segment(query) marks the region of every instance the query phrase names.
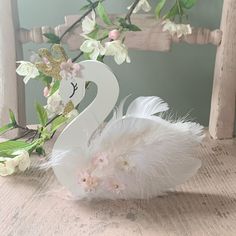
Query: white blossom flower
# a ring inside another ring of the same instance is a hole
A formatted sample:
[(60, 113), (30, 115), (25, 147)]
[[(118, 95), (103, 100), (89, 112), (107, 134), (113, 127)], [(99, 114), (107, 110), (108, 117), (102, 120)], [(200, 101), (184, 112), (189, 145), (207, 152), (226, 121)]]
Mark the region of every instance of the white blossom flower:
[(93, 32), (96, 26), (96, 16), (94, 11), (92, 11), (91, 15), (91, 19), (89, 16), (86, 16), (82, 22), (82, 29), (84, 34), (88, 34), (92, 32), (92, 30)]
[(27, 151), (23, 150), (20, 151), (13, 154), (17, 154), (18, 155), (14, 158), (18, 164), (17, 165), (18, 169), (23, 172), (30, 167), (30, 162), (31, 164), (29, 153)]
[(7, 158), (1, 157), (0, 170), (0, 176), (6, 176), (11, 175), (15, 172), (16, 164), (13, 158)]
[(23, 81), (26, 85), (28, 81), (32, 78), (34, 78), (38, 76), (39, 74), (39, 72), (37, 68), (33, 63), (25, 61), (17, 61), (17, 63), (21, 63), (20, 64), (16, 70), (17, 74), (21, 76), (25, 76)]
[(28, 152), (24, 150), (21, 150), (14, 153), (12, 154), (17, 156), (11, 158), (9, 157), (0, 157), (0, 176), (6, 176), (11, 175), (18, 169), (23, 172), (24, 171), (30, 166), (30, 159), (29, 154)]
[[(135, 8), (133, 12), (134, 13), (136, 13), (140, 11), (141, 10), (143, 10), (145, 12), (149, 12), (151, 9), (151, 5), (150, 5), (148, 0), (140, 0), (136, 7)], [(132, 5), (127, 8), (129, 9), (133, 6)]]
[(115, 62), (119, 65), (126, 61), (128, 63), (132, 62), (131, 61), (129, 56), (128, 55), (128, 51), (125, 45), (119, 40), (113, 40), (115, 41), (107, 42), (105, 45), (106, 50), (105, 55), (110, 56), (114, 56), (114, 58)]
[(48, 117), (50, 118), (54, 116), (55, 115), (63, 113), (64, 109), (64, 105), (58, 91), (56, 92), (47, 99), (47, 105), (45, 107), (46, 111), (47, 109)]
[(86, 53), (89, 53), (91, 59), (93, 60), (97, 60), (98, 56), (100, 55), (104, 55), (105, 53), (105, 49), (101, 44), (101, 42), (90, 38), (86, 37), (86, 39), (83, 43), (80, 48), (80, 50)]
[(182, 37), (183, 35), (187, 35), (192, 33), (192, 29), (190, 25), (188, 24), (177, 24), (169, 20), (167, 20), (162, 23), (163, 25), (162, 31), (164, 32), (167, 31), (173, 36), (176, 34), (178, 38)]

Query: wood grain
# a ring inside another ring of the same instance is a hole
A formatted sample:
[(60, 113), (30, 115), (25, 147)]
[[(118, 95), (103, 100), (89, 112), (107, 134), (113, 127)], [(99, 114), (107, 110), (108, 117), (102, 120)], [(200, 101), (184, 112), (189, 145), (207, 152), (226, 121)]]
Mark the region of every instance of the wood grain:
[(8, 114), (8, 109), (12, 109), (15, 113), (17, 117), (20, 124), (24, 125), (26, 121), (25, 106), (25, 100), (24, 85), (22, 80), (17, 79), (16, 72), (16, 61), (22, 59), (23, 56), (22, 47), (17, 34), (17, 29), (19, 29), (19, 23), (17, 7), (17, 0), (2, 0), (0, 3), (0, 126), (9, 121)]
[[(170, 51), (173, 42), (176, 43), (185, 42), (191, 44), (208, 44), (210, 43), (217, 46), (221, 43), (222, 33), (219, 29), (212, 31), (208, 29), (204, 28), (197, 28), (193, 29), (193, 33), (184, 37), (178, 38), (175, 36), (172, 37), (168, 32), (162, 32), (162, 22), (156, 20), (154, 16), (146, 14), (145, 15), (137, 14), (132, 17), (132, 22), (138, 26), (142, 29), (142, 31), (134, 32), (127, 32), (126, 35), (125, 45), (129, 48), (140, 50), (155, 51)], [(44, 33), (48, 33), (50, 32), (60, 36), (75, 22), (81, 17), (78, 15), (70, 15), (65, 17), (65, 23), (57, 26), (54, 28), (48, 26), (36, 27), (29, 30), (22, 28), (20, 31), (20, 37), (22, 44), (30, 41), (37, 43), (47, 42), (49, 40), (43, 36)], [(75, 51), (79, 49), (85, 38), (81, 37), (82, 31), (81, 27), (78, 27), (68, 34), (66, 36), (63, 40), (63, 43), (67, 44), (71, 51)], [(111, 15), (111, 18), (115, 19), (119, 15)]]
[[(45, 235), (80, 236), (140, 236), (206, 236), (234, 236), (236, 232), (236, 140), (218, 141), (212, 140), (208, 136), (196, 154), (203, 162), (203, 166), (197, 175), (186, 183), (164, 196), (147, 201), (136, 200), (122, 201), (77, 202), (68, 194), (66, 190), (59, 186), (53, 175), (52, 171), (44, 171), (36, 168), (32, 168), (26, 173), (21, 175), (4, 178), (0, 178), (0, 218), (1, 236), (40, 236)], [(35, 163), (40, 161), (35, 159)]]
[(235, 120), (235, 107), (236, 85), (236, 65), (235, 61), (236, 51), (236, 28), (235, 24), (236, 20), (236, 0), (225, 0), (224, 2), (222, 15), (221, 28), (224, 31), (221, 44), (217, 50), (215, 68), (213, 88), (212, 97), (209, 130), (210, 133), (213, 138), (222, 139), (231, 138), (233, 137)]

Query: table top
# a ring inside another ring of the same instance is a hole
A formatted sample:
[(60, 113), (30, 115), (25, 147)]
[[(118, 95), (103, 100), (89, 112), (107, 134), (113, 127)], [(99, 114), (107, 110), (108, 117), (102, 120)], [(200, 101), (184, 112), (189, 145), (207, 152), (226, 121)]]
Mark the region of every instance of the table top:
[[(13, 176), (0, 178), (0, 216), (1, 236), (25, 236), (60, 235), (71, 236), (75, 235), (116, 236), (158, 236), (180, 236), (223, 235), (232, 236), (236, 234), (236, 145), (235, 140), (223, 141), (215, 141), (207, 138), (197, 152), (198, 157), (203, 160), (203, 166), (197, 175), (174, 191), (164, 196), (155, 198), (148, 201), (142, 200), (96, 201), (98, 202), (75, 201), (71, 195), (59, 184), (55, 178), (52, 170), (45, 171), (36, 167), (36, 163), (40, 162), (39, 157), (34, 157), (34, 164), (27, 172)], [(48, 146), (49, 151), (52, 144)]]

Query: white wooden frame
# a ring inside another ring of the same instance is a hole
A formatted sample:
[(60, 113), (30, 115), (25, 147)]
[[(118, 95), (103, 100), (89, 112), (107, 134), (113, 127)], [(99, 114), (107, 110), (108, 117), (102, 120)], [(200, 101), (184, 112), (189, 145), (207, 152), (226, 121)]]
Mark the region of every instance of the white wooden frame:
[[(164, 51), (170, 51), (172, 42), (178, 43), (183, 41), (192, 44), (206, 44), (210, 43), (218, 46), (216, 60), (212, 99), (209, 128), (210, 133), (212, 137), (217, 139), (232, 138), (233, 136), (235, 114), (236, 62), (235, 58), (236, 54), (236, 42), (235, 38), (236, 32), (236, 26), (234, 22), (236, 22), (236, 0), (224, 0), (224, 4), (222, 16), (221, 30), (216, 30), (212, 31), (203, 28), (193, 29), (193, 34), (180, 39), (173, 37), (167, 32), (162, 32), (161, 24), (154, 21), (152, 16), (146, 15), (138, 15), (133, 18), (134, 23), (138, 24), (144, 31), (138, 32), (134, 32), (128, 33), (126, 43), (128, 47), (141, 50)], [(41, 43), (48, 40), (42, 35), (47, 32), (52, 32), (59, 36), (72, 24), (77, 20), (79, 16), (69, 16), (65, 17), (65, 24), (53, 28), (46, 26), (30, 29), (32, 30), (20, 29), (17, 12), (17, 0), (1, 0), (0, 5), (0, 106), (0, 125), (7, 120), (7, 112), (8, 108), (13, 109), (16, 113), (21, 124), (25, 124), (25, 115), (24, 88), (21, 80), (17, 80), (15, 72), (16, 66), (15, 60), (22, 58), (22, 44), (31, 41), (37, 43)], [(64, 38), (64, 43), (68, 44), (70, 50), (77, 50), (83, 39), (79, 36), (81, 32), (79, 28)]]

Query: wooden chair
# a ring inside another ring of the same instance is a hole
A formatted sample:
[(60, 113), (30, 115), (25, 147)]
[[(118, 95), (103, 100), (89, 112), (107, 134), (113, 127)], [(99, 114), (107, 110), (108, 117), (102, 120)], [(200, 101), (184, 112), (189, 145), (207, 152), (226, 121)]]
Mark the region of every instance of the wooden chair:
[[(161, 25), (155, 21), (150, 15), (137, 15), (133, 18), (133, 22), (140, 26), (144, 30), (140, 32), (132, 32), (127, 35), (126, 43), (128, 47), (140, 50), (165, 51), (170, 51), (172, 43), (186, 42), (192, 44), (206, 44), (211, 43), (218, 47), (217, 51), (212, 96), (209, 129), (211, 136), (216, 139), (224, 139), (233, 137), (234, 129), (235, 112), (236, 66), (235, 60), (236, 50), (236, 42), (235, 38), (236, 32), (236, 28), (235, 24), (236, 20), (236, 0), (225, 0), (222, 13), (221, 30), (217, 30), (211, 31), (207, 29), (203, 28), (194, 29), (192, 35), (180, 39), (173, 37), (167, 32), (162, 32)], [(16, 60), (22, 59), (22, 44), (29, 42), (41, 43), (48, 40), (42, 35), (48, 32), (52, 32), (59, 36), (72, 24), (77, 20), (79, 16), (65, 16), (65, 23), (54, 28), (46, 26), (29, 30), (21, 28), (19, 26), (17, 7), (17, 0), (1, 0), (0, 7), (0, 102), (0, 124), (7, 121), (7, 114), (8, 108), (13, 109), (17, 115), (18, 119), (21, 124), (25, 124), (25, 106), (24, 87), (22, 80), (18, 80), (15, 72), (16, 66)], [(63, 43), (68, 44), (70, 50), (77, 50), (83, 40), (80, 35), (81, 32), (79, 28), (71, 34), (64, 38)]]

